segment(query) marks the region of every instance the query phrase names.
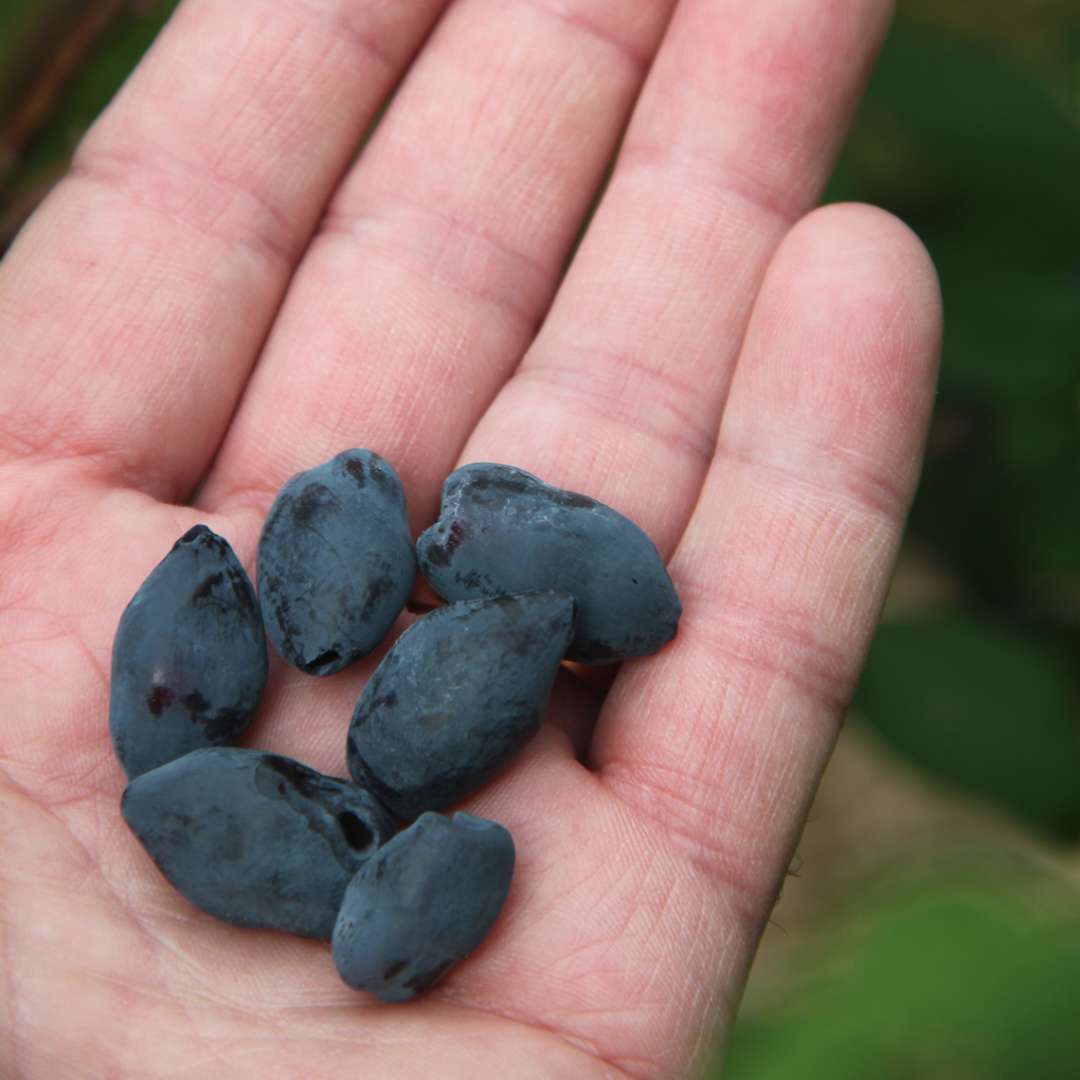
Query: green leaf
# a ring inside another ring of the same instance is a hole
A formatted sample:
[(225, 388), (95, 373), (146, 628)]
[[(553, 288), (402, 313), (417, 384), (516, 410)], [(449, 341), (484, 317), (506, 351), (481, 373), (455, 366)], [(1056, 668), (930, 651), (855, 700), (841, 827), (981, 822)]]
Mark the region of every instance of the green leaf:
[(1076, 988), (1080, 983), (1080, 923), (1059, 904), (1050, 912), (993, 876), (934, 883), (881, 900), (877, 898), (828, 938), (828, 952), (804, 946), (797, 956), (791, 979), (798, 989), (761, 1014), (744, 1019), (736, 1029), (723, 1075), (726, 1080), (906, 1080), (943, 1077), (977, 1080), (1062, 1080), (1076, 1076)]
[(930, 773), (991, 802), (1025, 822), (1059, 839), (1080, 837), (1080, 684), (1070, 651), (1057, 639), (1020, 634), (1012, 627), (956, 616), (882, 625), (872, 647), (856, 699), (860, 718), (894, 749)]

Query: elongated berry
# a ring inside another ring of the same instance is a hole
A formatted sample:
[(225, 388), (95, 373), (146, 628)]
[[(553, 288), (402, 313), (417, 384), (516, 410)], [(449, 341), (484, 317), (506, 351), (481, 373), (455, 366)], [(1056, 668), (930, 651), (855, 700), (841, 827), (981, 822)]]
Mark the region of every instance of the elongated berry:
[(343, 980), (353, 988), (370, 991), (386, 1002), (405, 1002), (430, 987), (479, 945), (493, 925), (507, 897), (516, 858), (511, 834), (497, 823), (459, 812), (450, 819), (428, 812), (373, 855), (348, 886), (332, 936), (333, 959)]
[(321, 774), (289, 758), (252, 749), (212, 748), (195, 752), (134, 779), (123, 793), (122, 812), (126, 822), (168, 880), (197, 908), (238, 926), (270, 928), (318, 938), (329, 938), (346, 885), (364, 863), (393, 833), (393, 821), (369, 793), (351, 783)]
[(389, 463), (369, 450), (345, 450), (329, 462), (291, 478), (274, 501), (262, 531), (257, 557), (257, 583), (268, 636), (283, 658), (309, 675), (331, 675), (374, 649), (386, 634), (410, 595), (416, 567), (401, 482)]
[(451, 601), (538, 589), (555, 589), (572, 595), (577, 604), (577, 628), (568, 658), (589, 663), (608, 663), (655, 652), (675, 635), (682, 608), (661, 557), (645, 532), (629, 519), (587, 496), (549, 486), (528, 472), (506, 465), (479, 463), (459, 468), (444, 482), (439, 520), (419, 537), (417, 549), (421, 569), (438, 594)]
[(122, 614), (113, 644), (110, 695), (109, 725), (116, 753), (128, 776), (133, 777), (201, 747), (230, 743), (244, 731), (260, 700), (267, 676), (266, 643), (255, 593), (244, 570), (227, 542), (202, 524), (186, 532), (142, 584)]
[(429, 613), (404, 632), (381, 662), (360, 697), (350, 727), (347, 750), (350, 772), (399, 816), (407, 818), (457, 802), (495, 774), (539, 729), (558, 667), (573, 634), (574, 604), (568, 595), (548, 591), (452, 604)]

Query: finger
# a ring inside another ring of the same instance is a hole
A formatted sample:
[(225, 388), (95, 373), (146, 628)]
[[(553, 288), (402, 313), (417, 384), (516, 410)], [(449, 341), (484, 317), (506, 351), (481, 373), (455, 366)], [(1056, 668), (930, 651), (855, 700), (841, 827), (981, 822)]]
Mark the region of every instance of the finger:
[(338, 196), (298, 276), (202, 498), (210, 509), (261, 508), (286, 476), (352, 444), (370, 446), (387, 456), (404, 476), (416, 525), (429, 517), (440, 484), (475, 420), (519, 358), (534, 332), (622, 129), (666, 20), (671, 0), (649, 0), (627, 9), (613, 0), (537, 0), (508, 4), (463, 0), (448, 12)]
[(601, 498), (643, 525), (665, 555), (673, 549), (693, 506), (712, 452), (717, 426), (750, 309), (769, 258), (786, 230), (818, 199), (891, 11), (889, 0), (798, 0), (750, 5), (739, 0), (687, 0), (679, 6), (633, 118), (610, 185), (539, 337), (466, 446), (466, 460), (513, 461), (563, 486)]
[(651, 820), (708, 875), (716, 892), (743, 912), (741, 947), (731, 956), (726, 974), (735, 979), (747, 964), (778, 889), (874, 628), (917, 477), (933, 389), (940, 332), (940, 307), (934, 270), (916, 238), (892, 217), (865, 206), (837, 206), (814, 212), (789, 235), (772, 264), (753, 314), (706, 485), (671, 566), (685, 609), (674, 646), (622, 672), (600, 718), (592, 751), (606, 787), (644, 819)]
[(0, 271), (0, 337), (16, 362), (0, 368), (0, 454), (86, 459), (104, 479), (138, 486), (166, 498), (184, 498), (214, 452), (300, 252), (362, 133), (446, 0), (422, 0), (402, 6), (388, 1), (310, 0), (301, 4), (255, 0), (186, 0), (145, 60), (79, 149), (71, 171), (22, 233)]

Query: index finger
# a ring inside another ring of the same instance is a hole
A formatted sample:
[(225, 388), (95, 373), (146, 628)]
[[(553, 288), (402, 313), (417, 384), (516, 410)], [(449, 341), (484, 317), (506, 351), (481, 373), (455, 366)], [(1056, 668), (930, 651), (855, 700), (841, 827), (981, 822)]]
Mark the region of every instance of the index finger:
[(80, 459), (102, 480), (141, 488), (164, 498), (185, 499), (213, 455), (284, 292), (286, 284), (332, 190), (376, 112), (447, 0), (303, 0), (185, 0), (143, 62), (80, 147), (71, 170), (18, 238), (0, 269), (0, 341), (14, 362), (0, 366), (0, 456)]

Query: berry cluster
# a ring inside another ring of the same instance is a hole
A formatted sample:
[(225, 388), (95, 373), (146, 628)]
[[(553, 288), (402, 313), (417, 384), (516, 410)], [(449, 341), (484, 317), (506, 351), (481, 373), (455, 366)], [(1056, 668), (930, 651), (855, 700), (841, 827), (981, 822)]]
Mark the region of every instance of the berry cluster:
[[(368, 450), (351, 450), (291, 479), (278, 494), (264, 525), (257, 556), (258, 595), (228, 543), (202, 524), (186, 533), (140, 587), (122, 615), (113, 646), (109, 730), (129, 782), (121, 802), (124, 819), (168, 880), (195, 906), (230, 923), (331, 939), (334, 962), (346, 983), (390, 1001), (408, 1000), (434, 983), (484, 939), (507, 897), (515, 858), (514, 842), (505, 827), (467, 814), (441, 815), (495, 775), (537, 733), (563, 659), (608, 664), (654, 652), (674, 636), (682, 608), (655, 546), (635, 523), (586, 496), (551, 487), (525, 471), (504, 465), (476, 464), (457, 469), (445, 482), (439, 519), (412, 545), (402, 484), (389, 463)], [(256, 711), (267, 677), (266, 636), (285, 660), (308, 675), (329, 676), (377, 649), (413, 590), (418, 567), (447, 604), (422, 617), (398, 637), (363, 690), (347, 729), (349, 782), (325, 775), (280, 754), (233, 747)]]

